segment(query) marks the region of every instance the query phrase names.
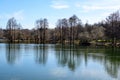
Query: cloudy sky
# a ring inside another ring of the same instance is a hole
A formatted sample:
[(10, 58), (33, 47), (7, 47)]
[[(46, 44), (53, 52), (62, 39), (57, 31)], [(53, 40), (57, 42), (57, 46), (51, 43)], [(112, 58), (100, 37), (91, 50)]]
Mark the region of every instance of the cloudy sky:
[(56, 23), (58, 19), (64, 18), (68, 18), (74, 14), (75, 14), (81, 19), (83, 23), (87, 22), (91, 24), (95, 23), (96, 22), (100, 21), (106, 18), (109, 14), (114, 12), (118, 10), (120, 10), (120, 0), (0, 0), (0, 26), (1, 28), (5, 28), (6, 26), (6, 24), (9, 18), (14, 17), (17, 19), (17, 22), (21, 23), (23, 27), (23, 28), (27, 28), (31, 29), (34, 28), (36, 20), (42, 18), (47, 18), (49, 22), (49, 26), (50, 28), (54, 28)]

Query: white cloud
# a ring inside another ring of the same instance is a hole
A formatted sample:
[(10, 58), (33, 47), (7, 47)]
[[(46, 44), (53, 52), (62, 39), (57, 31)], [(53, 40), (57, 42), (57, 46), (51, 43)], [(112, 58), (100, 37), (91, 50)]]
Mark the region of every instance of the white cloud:
[(57, 9), (66, 9), (70, 7), (65, 1), (61, 0), (53, 0), (52, 3), (52, 5), (50, 5), (52, 8)]
[(93, 0), (95, 1), (88, 0), (87, 2), (83, 2), (81, 3), (81, 7), (84, 11), (88, 11), (99, 10), (104, 10), (109, 11), (107, 10), (114, 11), (120, 9), (120, 1), (118, 0)]
[(75, 3), (75, 7), (79, 7), (77, 8), (81, 7), (80, 3)]
[(64, 4), (55, 4), (51, 5), (52, 8), (57, 9), (64, 9), (69, 8), (69, 6)]
[(3, 17), (4, 18), (8, 19), (12, 17), (16, 17), (14, 18), (18, 20), (23, 20), (24, 18), (24, 11), (22, 10), (21, 10), (8, 14), (4, 14)]
[(93, 10), (115, 10), (120, 8), (120, 5), (112, 6), (89, 6), (86, 5), (82, 6), (83, 9), (88, 11)]

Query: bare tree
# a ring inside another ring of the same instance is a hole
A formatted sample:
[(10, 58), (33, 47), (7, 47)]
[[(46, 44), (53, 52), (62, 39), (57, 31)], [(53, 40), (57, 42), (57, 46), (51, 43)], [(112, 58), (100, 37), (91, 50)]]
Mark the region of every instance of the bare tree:
[(78, 24), (82, 23), (81, 22), (79, 18), (75, 15), (73, 15), (73, 16), (69, 18), (69, 22), (70, 32), (70, 36), (69, 34), (70, 38), (70, 44), (71, 46), (71, 41), (74, 46), (75, 36), (75, 32), (78, 31), (74, 28), (78, 26)]
[(15, 42), (16, 36), (15, 32), (17, 32), (15, 31), (19, 29), (19, 28), (15, 18), (13, 17), (14, 18), (10, 18), (7, 23), (6, 29), (7, 29), (6, 37), (9, 42)]
[(42, 43), (45, 44), (47, 40), (47, 33), (48, 23), (47, 19), (44, 18), (44, 19), (37, 20), (36, 22), (36, 26), (37, 30), (35, 31), (37, 31), (36, 38), (38, 43)]
[(120, 39), (119, 35), (120, 36), (119, 34), (120, 30), (120, 14), (118, 10), (117, 12), (113, 13), (109, 16), (106, 18), (106, 22), (104, 26), (106, 30), (105, 29), (106, 36), (110, 39), (112, 39), (112, 44), (115, 45), (116, 45), (116, 39)]

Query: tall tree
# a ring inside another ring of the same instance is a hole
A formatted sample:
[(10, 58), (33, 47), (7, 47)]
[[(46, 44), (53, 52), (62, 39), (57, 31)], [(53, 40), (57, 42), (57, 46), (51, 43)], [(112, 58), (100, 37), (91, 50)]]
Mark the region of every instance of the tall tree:
[(68, 32), (68, 21), (65, 17), (64, 19), (59, 19), (57, 23), (57, 36), (59, 36), (60, 43), (64, 44), (65, 42), (66, 39), (67, 41), (69, 33)]
[(37, 37), (35, 37), (38, 43), (42, 43), (45, 44), (47, 40), (47, 34), (48, 22), (46, 18), (42, 19), (36, 21), (36, 25), (37, 31), (36, 29), (37, 33), (35, 36)]
[(48, 31), (47, 30), (49, 26), (48, 23), (48, 21), (45, 17), (43, 20), (44, 25), (43, 26), (43, 44), (45, 44), (48, 40)]
[(107, 35), (109, 39), (112, 39), (112, 44), (115, 45), (116, 43), (116, 39), (120, 39), (120, 34), (119, 36), (120, 28), (120, 14), (118, 10), (117, 12), (113, 13), (109, 16), (106, 18), (106, 24), (105, 22), (104, 26), (106, 30), (105, 31), (106, 37)]
[(69, 22), (70, 32), (70, 36), (69, 34), (70, 38), (70, 46), (72, 41), (72, 44), (74, 44), (75, 38), (75, 34), (76, 30), (75, 32), (75, 26), (76, 28), (79, 23), (80, 25), (80, 19), (75, 15), (73, 15), (73, 16), (69, 18)]
[(9, 42), (11, 42), (15, 41), (15, 36), (16, 36), (15, 32), (18, 28), (19, 29), (18, 25), (15, 18), (13, 17), (14, 18), (10, 18), (7, 23), (6, 30), (7, 28), (7, 32), (6, 37)]

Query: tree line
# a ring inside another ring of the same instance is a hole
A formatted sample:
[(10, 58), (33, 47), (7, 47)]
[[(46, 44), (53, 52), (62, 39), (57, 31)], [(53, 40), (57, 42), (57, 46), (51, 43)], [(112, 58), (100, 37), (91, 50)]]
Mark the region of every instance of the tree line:
[(74, 15), (67, 19), (68, 18), (59, 19), (56, 24), (56, 27), (54, 29), (50, 29), (49, 26), (48, 20), (45, 18), (36, 20), (34, 29), (31, 30), (27, 29), (23, 29), (22, 25), (19, 23), (17, 23), (16, 19), (14, 17), (9, 19), (6, 26), (6, 29), (0, 29), (0, 38), (7, 42), (11, 43), (22, 42), (41, 43), (39, 44), (53, 43), (68, 44), (72, 45), (76, 44), (89, 43), (104, 42), (110, 42), (107, 44), (111, 43), (113, 45), (117, 45), (115, 44), (119, 43), (120, 37), (120, 15), (119, 11), (116, 11), (108, 16), (105, 20), (101, 20), (103, 21), (90, 25), (92, 24), (87, 23), (83, 24), (81, 20), (75, 15)]

